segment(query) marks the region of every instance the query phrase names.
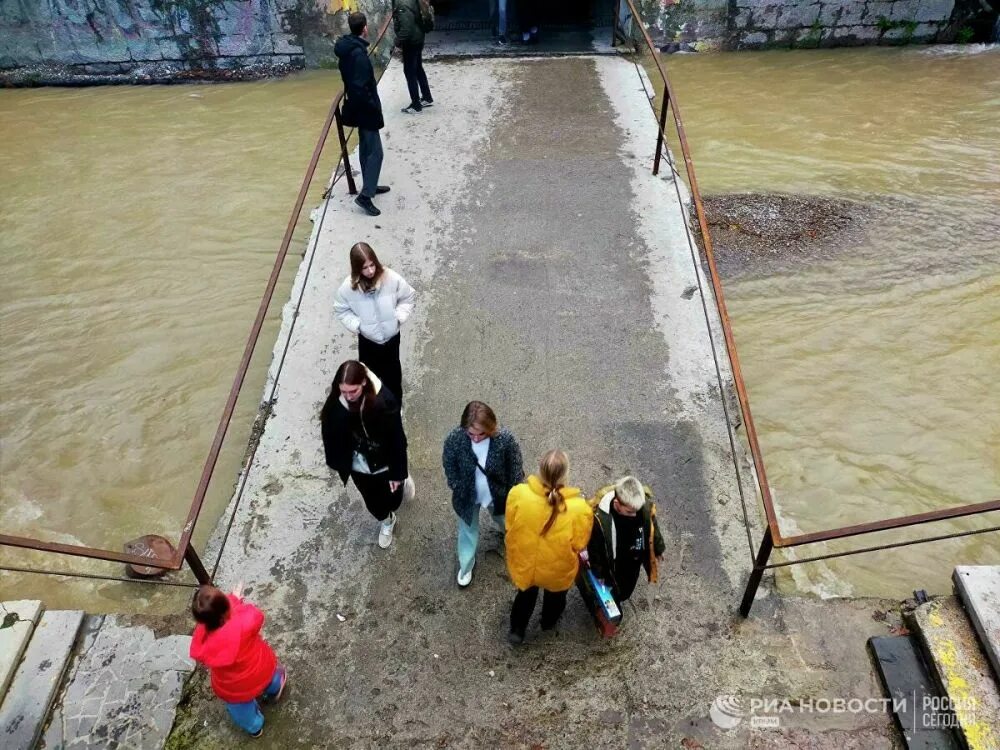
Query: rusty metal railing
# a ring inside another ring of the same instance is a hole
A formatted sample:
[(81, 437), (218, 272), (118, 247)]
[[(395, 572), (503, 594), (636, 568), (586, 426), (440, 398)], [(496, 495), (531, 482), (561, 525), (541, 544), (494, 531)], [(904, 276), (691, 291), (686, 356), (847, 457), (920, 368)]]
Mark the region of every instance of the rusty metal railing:
[[(714, 254), (712, 241), (676, 96), (658, 51), (633, 0), (616, 0), (612, 45), (620, 40), (635, 43), (638, 52), (638, 41), (629, 28), (622, 28), (620, 24), (624, 3), (630, 13), (629, 26), (638, 30), (662, 80), (663, 91), (652, 174), (658, 174), (664, 151), (674, 173), (675, 188), (679, 174), (674, 167), (667, 142), (668, 113), (671, 118), (682, 156), (704, 250), (704, 260), (708, 270), (747, 441), (756, 475), (757, 490), (760, 495), (766, 521), (766, 528), (756, 555), (739, 610), (742, 616), (748, 616), (765, 570), (929, 542), (1000, 531), (1000, 525), (878, 545), (770, 564), (769, 559), (774, 548), (789, 548), (899, 529), (929, 523), (1000, 511), (1000, 499), (789, 536), (784, 536), (781, 531), (752, 414)], [(727, 428), (732, 443), (733, 426), (727, 412)], [(744, 514), (749, 538), (750, 526), (744, 502)], [(682, 211), (687, 212), (678, 188), (678, 197)], [(726, 400), (724, 388), (722, 395), (724, 409)], [(692, 243), (692, 257), (697, 256)], [(742, 488), (737, 465), (737, 478)]]
[[(185, 521), (179, 533), (179, 540), (173, 557), (144, 556), (87, 546), (52, 542), (16, 535), (0, 534), (0, 546), (5, 546), (173, 571), (180, 570), (186, 562), (199, 583), (210, 583), (212, 579), (191, 542), (221, 450), (251, 363), (276, 286), (317, 167), (332, 127), (336, 124), (342, 160), (351, 194), (356, 193), (348, 152), (348, 142), (342, 122), (341, 103), (345, 94), (341, 91), (334, 98), (310, 159), (250, 332)], [(0, 566), (0, 570), (123, 581), (131, 579), (32, 568), (24, 566)], [(386, 37), (393, 16), (388, 14), (379, 28), (379, 32), (370, 46), (369, 56), (374, 54)], [(244, 472), (249, 470), (253, 457), (252, 452), (244, 466)], [(168, 585), (178, 585), (178, 582), (156, 581)]]

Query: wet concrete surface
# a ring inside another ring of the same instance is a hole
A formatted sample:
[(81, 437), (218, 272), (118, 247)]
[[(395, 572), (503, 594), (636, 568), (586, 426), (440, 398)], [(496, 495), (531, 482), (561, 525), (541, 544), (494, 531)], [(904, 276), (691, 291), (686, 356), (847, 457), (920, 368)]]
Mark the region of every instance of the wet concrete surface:
[[(290, 671), (289, 693), (283, 704), (266, 712), (264, 747), (740, 748), (757, 747), (896, 748), (889, 715), (788, 713), (777, 729), (753, 730), (746, 716), (724, 730), (709, 715), (719, 695), (784, 699), (882, 697), (865, 649), (865, 639), (899, 625), (889, 602), (778, 598), (765, 589), (746, 622), (735, 613), (749, 561), (707, 330), (718, 323), (705, 314), (673, 185), (648, 173), (656, 130), (634, 66), (619, 59), (578, 57), (561, 59), (468, 61), (427, 65), (437, 105), (418, 116), (398, 115), (406, 91), (397, 67), (382, 82), (387, 119), (384, 181), (394, 186), (377, 221), (359, 215), (339, 184), (324, 214), (309, 279), (301, 274), (292, 295), (304, 294), (297, 317), (288, 306), (283, 334), (292, 340), (279, 391), (220, 570), (220, 584), (248, 581), (248, 596), (268, 614), (266, 633)], [(506, 576), (502, 538), (485, 519), (474, 581), (465, 591), (456, 586), (455, 520), (439, 462), (442, 440), (472, 398), (486, 400), (519, 439), (530, 472), (545, 449), (561, 447), (571, 454), (571, 479), (590, 494), (610, 479), (631, 471), (653, 486), (668, 547), (658, 586), (640, 583), (617, 638), (601, 641), (574, 590), (557, 632), (541, 633), (534, 619), (525, 646), (511, 648), (505, 638), (513, 588)], [(346, 271), (347, 249), (363, 238), (418, 288), (418, 312), (402, 335), (407, 427), (417, 498), (402, 508), (394, 546), (386, 552), (375, 547), (377, 528), (352, 487), (345, 490), (323, 465), (317, 416), (336, 365), (354, 353), (354, 342), (332, 321), (331, 295)], [(192, 680), (168, 747), (215, 748), (242, 743), (201, 674)]]

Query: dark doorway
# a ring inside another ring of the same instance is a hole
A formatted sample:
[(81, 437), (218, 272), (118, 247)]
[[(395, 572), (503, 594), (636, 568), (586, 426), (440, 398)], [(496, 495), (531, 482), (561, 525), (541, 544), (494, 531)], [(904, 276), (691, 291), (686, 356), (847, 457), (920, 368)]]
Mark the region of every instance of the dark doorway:
[[(614, 0), (531, 0), (537, 4), (541, 25), (547, 30), (580, 30), (611, 25)], [(431, 0), (435, 9), (436, 21), (435, 28), (443, 31), (480, 29), (496, 31), (497, 0)], [(508, 23), (511, 30), (518, 30), (517, 11), (518, 0), (507, 0)]]

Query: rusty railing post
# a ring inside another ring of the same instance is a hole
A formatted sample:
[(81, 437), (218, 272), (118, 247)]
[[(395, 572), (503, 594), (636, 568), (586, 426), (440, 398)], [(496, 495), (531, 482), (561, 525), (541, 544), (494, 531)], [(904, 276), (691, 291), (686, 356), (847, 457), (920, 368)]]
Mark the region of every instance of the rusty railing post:
[(357, 190), (353, 175), (348, 153), (347, 142), (342, 123), (340, 105), (338, 104), (335, 113), (335, 120), (341, 149), (342, 159), (348, 184), (350, 195), (357, 195)]
[(658, 175), (661, 158), (662, 150), (664, 146), (664, 136), (666, 125), (666, 121), (669, 104), (669, 90), (664, 85), (662, 106), (659, 121), (659, 126), (657, 138), (657, 142), (654, 160), (653, 173), (654, 176)]
[(184, 558), (188, 564), (199, 583), (203, 585), (212, 584), (212, 579), (205, 568), (200, 558), (190, 543), (185, 549)]
[(769, 526), (765, 531), (753, 568), (751, 572), (739, 611), (742, 617), (747, 618), (751, 608), (773, 547), (773, 543), (771, 531)]

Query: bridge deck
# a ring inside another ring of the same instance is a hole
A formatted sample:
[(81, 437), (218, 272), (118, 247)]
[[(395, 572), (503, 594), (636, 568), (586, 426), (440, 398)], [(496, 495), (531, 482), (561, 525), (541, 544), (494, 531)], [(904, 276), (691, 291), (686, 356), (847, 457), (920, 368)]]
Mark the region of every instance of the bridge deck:
[[(375, 220), (358, 212), (341, 181), (318, 212), (317, 246), (302, 265), (292, 299), (305, 289), (278, 393), (222, 565), (222, 583), (244, 579), (268, 617), (266, 632), (291, 671), (288, 704), (268, 711), (265, 736), (274, 746), (401, 747), (676, 747), (683, 737), (711, 748), (748, 747), (749, 728), (725, 735), (708, 719), (710, 702), (720, 693), (880, 697), (864, 648), (865, 637), (886, 632), (866, 604), (843, 603), (836, 639), (822, 627), (831, 605), (810, 601), (761, 601), (753, 619), (741, 624), (732, 618), (748, 559), (706, 322), (680, 206), (668, 170), (659, 179), (649, 174), (656, 129), (636, 66), (620, 58), (472, 59), (426, 66), (437, 105), (416, 117), (398, 112), (407, 100), (400, 67), (393, 64), (381, 85), (386, 116), (384, 181), (393, 191), (376, 199), (384, 214)], [(513, 652), (505, 639), (512, 588), (504, 569), (502, 538), (485, 521), (474, 583), (465, 591), (456, 587), (455, 520), (440, 464), (442, 439), (470, 398), (486, 400), (519, 438), (529, 472), (545, 449), (561, 446), (572, 456), (572, 479), (588, 493), (621, 474), (634, 473), (653, 486), (669, 545), (660, 583), (640, 584), (620, 635), (610, 643), (599, 640), (574, 591), (557, 636), (530, 628), (526, 645)], [(418, 497), (401, 511), (396, 540), (388, 552), (375, 546), (376, 526), (352, 486), (345, 490), (324, 465), (317, 415), (337, 366), (357, 349), (331, 315), (332, 294), (347, 272), (347, 250), (363, 239), (418, 289), (418, 310), (404, 331), (405, 418)], [(176, 742), (200, 747), (231, 744), (235, 732), (203, 683), (174, 731)], [(836, 747), (887, 747), (888, 716), (850, 717), (847, 743), (843, 716), (828, 727)], [(279, 353), (293, 313), (287, 307)]]

